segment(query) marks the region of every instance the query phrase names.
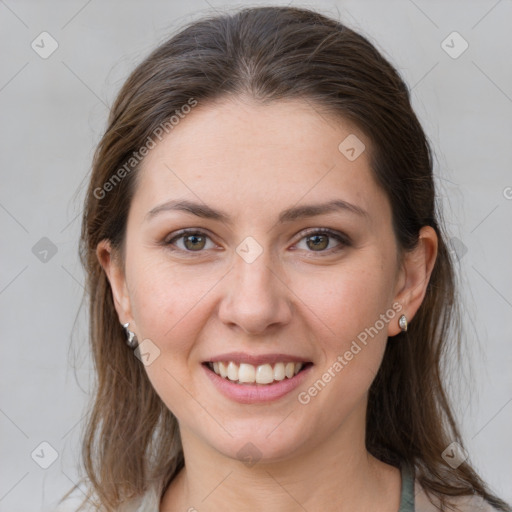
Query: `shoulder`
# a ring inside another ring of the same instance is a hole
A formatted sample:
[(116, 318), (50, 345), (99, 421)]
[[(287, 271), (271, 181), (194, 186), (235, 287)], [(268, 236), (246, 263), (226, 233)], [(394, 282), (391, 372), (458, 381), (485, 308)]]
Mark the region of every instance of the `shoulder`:
[[(159, 510), (160, 500), (160, 495), (159, 488), (156, 486), (149, 489), (145, 494), (134, 499), (126, 502), (117, 509), (118, 512), (156, 512)], [(97, 508), (92, 505), (87, 503), (83, 504), (83, 495), (75, 491), (64, 500), (52, 507), (46, 512), (77, 512), (81, 505), (80, 512), (97, 512)]]
[(157, 485), (149, 489), (145, 494), (136, 499), (126, 503), (121, 507), (119, 508), (119, 512), (157, 512), (160, 507), (160, 489)]
[[(451, 497), (447, 498), (449, 501), (455, 508), (449, 509), (455, 512), (497, 512), (497, 510), (481, 497), (476, 495), (466, 495), (468, 496)], [(415, 503), (414, 512), (437, 512), (441, 510), (441, 508), (436, 506), (438, 502), (434, 496), (433, 499), (434, 503), (433, 504), (416, 478), (414, 483)]]

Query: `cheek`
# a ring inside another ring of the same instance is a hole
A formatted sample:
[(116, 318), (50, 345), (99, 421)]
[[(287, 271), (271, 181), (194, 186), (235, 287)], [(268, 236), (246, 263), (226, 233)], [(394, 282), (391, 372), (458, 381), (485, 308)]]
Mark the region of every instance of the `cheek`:
[[(301, 389), (300, 404), (309, 404), (315, 409), (319, 424), (323, 425), (327, 428), (336, 428), (343, 419), (360, 404), (371, 385), (380, 367), (386, 346), (388, 324), (397, 314), (388, 304), (391, 298), (390, 283), (381, 273), (371, 269), (381, 267), (360, 267), (357, 272), (333, 273), (326, 286), (314, 289), (307, 305), (322, 320), (315, 323), (320, 326), (321, 332), (316, 333), (317, 346), (321, 349), (323, 357), (315, 379), (306, 387)], [(385, 315), (385, 322), (381, 316)]]
[(131, 304), (138, 331), (144, 339), (150, 339), (158, 348), (158, 356), (145, 369), (152, 386), (165, 404), (178, 417), (185, 416), (190, 407), (190, 402), (184, 399), (184, 389), (191, 389), (190, 376), (194, 370), (190, 365), (191, 360), (197, 365), (197, 358), (191, 357), (194, 347), (194, 342), (200, 338), (204, 323), (202, 319), (205, 313), (204, 309), (206, 302), (201, 301), (212, 285), (208, 279), (199, 279), (183, 272), (180, 266), (180, 273), (163, 258), (147, 258), (133, 259), (131, 281), (133, 285), (131, 292)]
[(326, 275), (313, 287), (304, 280), (302, 291), (298, 295), (308, 297), (304, 302), (317, 318), (316, 322), (319, 327), (317, 335), (317, 345), (323, 353), (322, 367), (319, 371), (321, 378), (332, 391), (326, 393), (317, 401), (318, 405), (328, 401), (331, 405), (341, 400), (349, 410), (358, 401), (371, 384), (381, 364), (387, 342), (388, 326), (390, 322), (396, 321), (396, 312), (391, 309), (393, 269), (377, 251), (369, 252)]
[(392, 299), (392, 287), (391, 270), (387, 269), (383, 271), (380, 264), (372, 263), (361, 259), (360, 263), (338, 268), (328, 273), (323, 273), (320, 279), (300, 278), (294, 287), (294, 291), (307, 307), (312, 311), (323, 326), (326, 334), (345, 343), (354, 338), (366, 328), (372, 326), (389, 307)]
[(212, 286), (212, 275), (202, 275), (200, 279), (190, 267), (184, 270), (183, 266), (173, 265), (160, 255), (157, 254), (134, 260), (131, 269), (130, 281), (133, 285), (130, 291), (132, 309), (139, 331), (146, 337), (161, 343), (170, 338), (179, 341), (183, 336), (173, 336), (173, 332), (181, 332), (185, 329), (193, 329), (196, 324), (193, 320), (197, 313), (202, 299)]

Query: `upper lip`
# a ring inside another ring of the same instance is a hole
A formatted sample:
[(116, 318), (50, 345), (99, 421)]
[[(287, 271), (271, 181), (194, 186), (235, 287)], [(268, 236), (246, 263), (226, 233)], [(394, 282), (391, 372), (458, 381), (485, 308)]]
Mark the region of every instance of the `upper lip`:
[(293, 362), (297, 363), (299, 362), (306, 363), (311, 362), (303, 357), (281, 353), (273, 353), (257, 355), (249, 354), (241, 352), (232, 352), (213, 356), (205, 362), (229, 362), (231, 361), (239, 365), (243, 363), (251, 364), (255, 366), (266, 364), (273, 364), (279, 362)]

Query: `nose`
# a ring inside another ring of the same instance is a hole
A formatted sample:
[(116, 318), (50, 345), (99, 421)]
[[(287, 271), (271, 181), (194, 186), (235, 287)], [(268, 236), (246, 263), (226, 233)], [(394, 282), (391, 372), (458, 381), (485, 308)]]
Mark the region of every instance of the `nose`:
[(290, 322), (292, 317), (292, 294), (280, 264), (272, 264), (268, 251), (264, 251), (257, 259), (249, 263), (239, 256), (235, 255), (233, 267), (224, 283), (223, 295), (219, 309), (219, 319), (232, 328), (237, 328), (248, 334), (262, 334), (271, 329), (276, 329), (284, 326)]

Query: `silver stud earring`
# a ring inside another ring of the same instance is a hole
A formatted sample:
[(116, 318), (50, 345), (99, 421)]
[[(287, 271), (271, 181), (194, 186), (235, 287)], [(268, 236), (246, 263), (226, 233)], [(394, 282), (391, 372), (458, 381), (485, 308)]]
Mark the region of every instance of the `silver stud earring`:
[(137, 337), (135, 333), (129, 330), (129, 323), (125, 323), (124, 325), (123, 323), (123, 328), (125, 329), (127, 338), (126, 343), (129, 347), (133, 349), (137, 347), (138, 345), (138, 341)]
[(399, 326), (402, 332), (406, 332), (408, 328), (408, 324), (406, 316), (402, 314), (399, 319)]

